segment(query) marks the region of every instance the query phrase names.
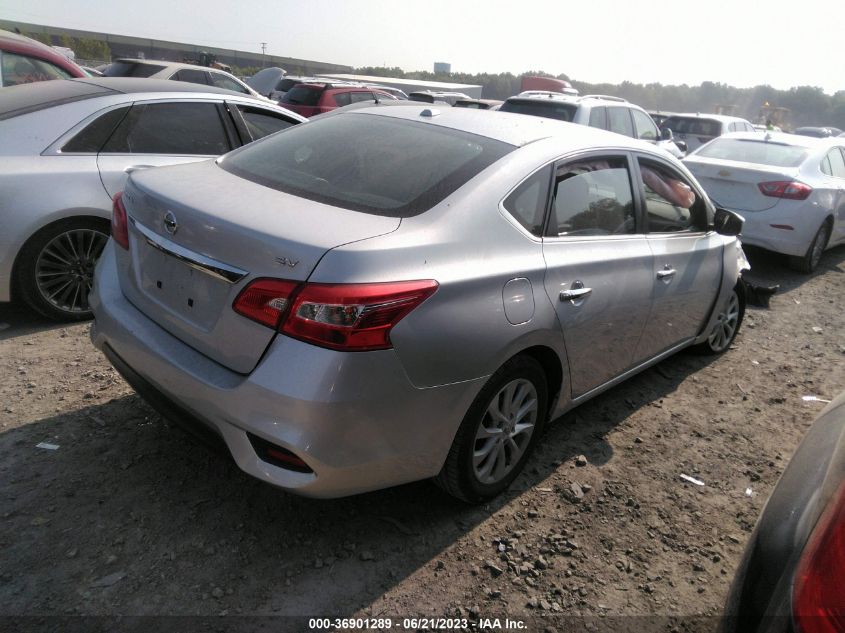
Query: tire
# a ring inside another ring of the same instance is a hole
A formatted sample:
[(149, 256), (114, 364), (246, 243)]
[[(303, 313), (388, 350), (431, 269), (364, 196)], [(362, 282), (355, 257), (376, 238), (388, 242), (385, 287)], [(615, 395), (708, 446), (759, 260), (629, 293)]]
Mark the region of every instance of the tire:
[(693, 353), (704, 355), (710, 355), (721, 354), (728, 350), (738, 334), (744, 316), (745, 306), (744, 294), (741, 288), (741, 280), (734, 288), (726, 304), (719, 313), (718, 320), (705, 341), (690, 348)]
[(91, 318), (92, 314), (88, 302), (88, 296), (93, 280), (94, 267), (109, 237), (109, 223), (105, 220), (94, 218), (71, 218), (53, 223), (43, 228), (30, 238), (21, 249), (16, 263), (15, 276), (16, 287), (25, 303), (39, 314), (56, 321), (81, 321)]
[(817, 267), (831, 235), (831, 224), (829, 220), (826, 220), (819, 229), (817, 233), (804, 256), (800, 257), (793, 256), (789, 258), (789, 264), (791, 268), (799, 272), (807, 274), (814, 272)]
[[(516, 356), (494, 373), (472, 403), (459, 428), (443, 467), (435, 482), (450, 495), (471, 503), (478, 503), (496, 496), (505, 490), (519, 474), (537, 442), (548, 415), (548, 391), (545, 373), (538, 361), (528, 356)], [(514, 403), (519, 408), (513, 415), (512, 410)], [(520, 416), (518, 410), (530, 407)], [(502, 428), (511, 430), (502, 434)]]

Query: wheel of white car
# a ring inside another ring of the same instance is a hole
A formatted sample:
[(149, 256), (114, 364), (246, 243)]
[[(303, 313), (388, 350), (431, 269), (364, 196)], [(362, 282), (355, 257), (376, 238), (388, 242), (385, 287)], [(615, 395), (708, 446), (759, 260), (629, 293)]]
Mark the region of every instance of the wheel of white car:
[(831, 224), (829, 220), (826, 220), (819, 229), (809, 247), (807, 251), (803, 257), (790, 257), (790, 265), (793, 269), (803, 273), (812, 273), (817, 267), (825, 250), (831, 234)]
[(92, 286), (94, 267), (109, 237), (109, 223), (105, 220), (94, 218), (70, 218), (46, 226), (29, 239), (20, 251), (16, 265), (16, 286), (22, 299), (35, 311), (49, 318), (60, 321), (77, 321), (92, 318), (88, 298)]
[(493, 374), (470, 407), (457, 433), (442, 470), (435, 482), (450, 494), (468, 502), (479, 502), (497, 495), (506, 489), (519, 474), (535, 445), (547, 416), (548, 391), (545, 374), (540, 364), (530, 356), (516, 356)]
[(744, 316), (745, 304), (740, 288), (741, 281), (734, 289), (719, 314), (716, 322), (705, 341), (693, 347), (693, 351), (702, 354), (719, 354), (724, 352), (731, 346), (739, 331)]

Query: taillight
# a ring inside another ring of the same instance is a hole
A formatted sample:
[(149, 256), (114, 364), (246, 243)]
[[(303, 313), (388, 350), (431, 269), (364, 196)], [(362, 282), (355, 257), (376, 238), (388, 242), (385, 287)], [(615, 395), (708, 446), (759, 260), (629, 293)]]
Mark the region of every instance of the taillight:
[(845, 630), (845, 484), (843, 484), (820, 517), (805, 548), (798, 566), (793, 589), (793, 615), (798, 628), (803, 633), (837, 633)]
[(123, 192), (117, 192), (113, 198), (113, 205), (111, 225), (111, 236), (118, 245), (127, 250), (129, 249), (128, 226), (128, 220), (126, 211), (122, 201)]
[(297, 282), (273, 279), (257, 279), (251, 283), (239, 293), (233, 304), (233, 309), (240, 314), (269, 327), (277, 328), (280, 320), (289, 308), (292, 295), (299, 286)]
[(435, 292), (439, 284), (433, 280), (400, 282), (363, 284), (307, 284), (296, 296), (289, 314), (282, 324), (281, 331), (292, 337), (333, 349), (348, 351), (391, 349), (390, 331), (399, 321)]
[(798, 181), (771, 181), (769, 182), (762, 182), (758, 184), (758, 188), (763, 195), (785, 199), (804, 200), (811, 194), (813, 190), (810, 186)]

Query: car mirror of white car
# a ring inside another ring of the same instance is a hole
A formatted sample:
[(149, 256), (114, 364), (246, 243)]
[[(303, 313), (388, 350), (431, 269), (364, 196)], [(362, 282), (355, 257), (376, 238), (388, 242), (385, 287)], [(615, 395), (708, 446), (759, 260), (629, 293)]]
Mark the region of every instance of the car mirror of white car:
[(721, 208), (717, 208), (715, 212), (713, 227), (716, 232), (722, 235), (735, 236), (741, 233), (744, 222), (744, 218), (740, 215), (732, 211)]

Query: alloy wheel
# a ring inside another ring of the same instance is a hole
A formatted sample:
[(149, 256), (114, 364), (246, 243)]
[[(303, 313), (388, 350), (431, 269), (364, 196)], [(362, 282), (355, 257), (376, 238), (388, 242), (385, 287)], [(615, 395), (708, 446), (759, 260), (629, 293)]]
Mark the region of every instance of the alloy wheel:
[(731, 343), (738, 327), (740, 312), (739, 299), (736, 291), (733, 291), (727, 305), (726, 309), (718, 315), (717, 322), (708, 338), (708, 343), (711, 349), (715, 352), (720, 352), (725, 350)]
[(506, 384), (491, 400), (478, 427), (473, 448), (472, 462), (474, 473), (478, 481), (484, 484), (494, 484), (506, 477), (520, 460), (531, 440), (538, 417), (538, 396), (536, 388), (531, 381), (524, 379), (516, 379)]
[(92, 287), (94, 267), (108, 240), (108, 235), (96, 230), (85, 228), (78, 228), (60, 234), (47, 243), (38, 255), (35, 267), (36, 285), (43, 298), (58, 309), (70, 313), (83, 313), (90, 310), (88, 297)]

